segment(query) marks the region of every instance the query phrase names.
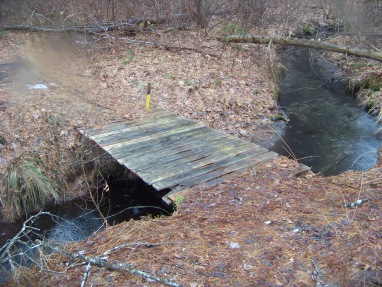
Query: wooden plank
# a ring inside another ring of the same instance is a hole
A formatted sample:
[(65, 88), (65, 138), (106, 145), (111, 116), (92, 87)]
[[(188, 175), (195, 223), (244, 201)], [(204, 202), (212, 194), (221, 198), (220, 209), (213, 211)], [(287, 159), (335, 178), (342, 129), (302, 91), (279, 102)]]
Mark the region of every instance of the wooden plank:
[[(189, 144), (187, 143), (177, 148), (171, 146), (167, 148), (160, 152), (155, 153), (148, 150), (146, 154), (139, 153), (136, 155), (131, 155), (129, 154), (123, 158), (119, 157), (125, 163), (133, 168), (144, 165), (150, 162), (152, 163), (163, 157), (166, 157), (171, 160), (171, 157), (174, 156), (179, 159), (191, 155), (198, 154), (201, 156), (206, 155), (213, 155), (219, 153), (223, 155), (228, 153), (228, 151), (239, 148), (244, 149), (242, 147), (251, 149), (252, 145), (244, 141), (239, 140), (235, 141), (232, 140), (228, 141), (224, 139), (216, 139), (212, 138), (205, 142), (200, 142), (197, 144)], [(153, 163), (150, 166), (151, 170), (153, 167)]]
[[(255, 157), (250, 157), (244, 158), (227, 166), (219, 168), (210, 172), (202, 174), (181, 182), (179, 185), (172, 189), (171, 194), (174, 194), (182, 190), (187, 189), (193, 186), (201, 184), (205, 182), (219, 178), (225, 175), (233, 173), (246, 168), (254, 166), (257, 164), (265, 162), (273, 159), (277, 157), (277, 154), (273, 152), (268, 152)], [(214, 184), (217, 182), (212, 182), (210, 183)]]
[[(114, 156), (120, 158), (128, 156), (139, 156), (145, 154), (151, 154), (155, 153), (159, 158), (162, 152), (166, 153), (165, 152), (169, 150), (174, 150), (174, 153), (183, 151), (200, 145), (205, 144), (205, 138), (207, 133), (208, 136), (209, 128), (207, 127), (204, 129), (200, 129), (171, 136), (165, 140), (149, 141), (144, 144), (138, 145), (134, 147), (126, 147), (122, 146), (116, 149), (110, 151)], [(223, 138), (225, 135), (218, 135), (217, 139)]]
[(97, 141), (100, 145), (118, 141), (122, 139), (133, 139), (161, 132), (162, 131), (170, 130), (179, 127), (190, 125), (196, 122), (191, 122), (187, 120), (178, 120), (173, 121), (169, 122), (154, 122), (147, 126), (143, 128), (139, 127), (129, 128), (117, 130), (110, 132), (105, 135), (104, 134), (98, 137), (97, 135), (89, 138), (96, 141)]
[(248, 150), (244, 152), (233, 157), (223, 159), (223, 160), (215, 162), (206, 166), (201, 167), (197, 169), (191, 170), (177, 174), (171, 175), (170, 176), (164, 175), (164, 178), (157, 179), (154, 181), (147, 181), (148, 184), (152, 185), (155, 189), (159, 190), (163, 190), (163, 189), (172, 187), (184, 181), (199, 175), (210, 172), (217, 169), (230, 165), (241, 160), (245, 158), (252, 158), (254, 152), (264, 152), (257, 147), (252, 150)]
[(214, 149), (218, 148), (223, 145), (227, 144), (226, 141), (221, 140), (218, 139), (212, 143), (210, 147), (206, 148), (206, 143), (201, 142), (199, 145), (184, 145), (180, 147), (176, 148), (172, 150), (170, 149), (164, 152), (150, 154), (151, 158), (147, 159), (147, 163), (141, 163), (143, 164), (136, 168), (137, 172), (143, 171), (147, 169), (152, 169), (158, 166), (162, 166), (164, 167), (178, 160), (187, 161), (191, 161), (195, 160), (199, 155), (197, 154), (202, 151), (201, 147), (204, 147), (206, 153), (208, 148), (209, 152), (213, 155)]
[(294, 172), (294, 175), (295, 177), (299, 177), (305, 175), (312, 170), (311, 169), (311, 168), (303, 164), (299, 163), (297, 171)]
[(267, 161), (263, 161), (247, 168), (243, 168), (234, 172), (222, 175), (222, 176), (194, 185), (188, 187), (180, 186), (176, 187), (164, 196), (163, 195), (162, 199), (167, 205), (171, 205), (174, 201), (175, 202), (177, 197), (180, 196), (184, 197), (191, 193), (198, 192), (204, 192), (214, 187), (234, 179), (245, 175), (249, 173), (249, 168), (253, 168), (265, 163)]
[[(170, 154), (175, 154), (183, 152), (189, 150), (193, 149), (196, 151), (200, 152), (203, 150), (199, 147), (204, 147), (208, 152), (212, 153), (216, 152), (216, 148), (218, 148), (224, 145), (227, 147), (234, 147), (238, 145), (246, 145), (251, 148), (253, 145), (244, 141), (237, 139), (228, 139), (222, 135), (218, 134), (208, 133), (208, 131), (202, 130), (205, 131), (198, 134), (190, 134), (185, 137), (182, 133), (179, 138), (172, 139), (163, 143), (156, 143), (149, 147), (145, 147), (140, 150), (134, 150), (135, 155), (131, 155), (131, 150), (125, 151), (125, 157), (133, 158), (138, 157), (143, 160), (147, 157), (154, 157), (157, 159)], [(119, 155), (120, 159), (123, 156)]]
[[(140, 174), (151, 184), (157, 182), (166, 178), (170, 178), (182, 174), (186, 172), (193, 173), (200, 168), (211, 165), (218, 165), (219, 162), (236, 157), (245, 152), (248, 151), (248, 147), (246, 145), (242, 145), (234, 147), (227, 147), (222, 145), (220, 152), (216, 153), (196, 153), (196, 156), (192, 160), (187, 157), (187, 163), (183, 160), (176, 161), (171, 163), (168, 167), (162, 166), (157, 166), (156, 168), (152, 168), (144, 170), (140, 170)], [(264, 149), (258, 148), (256, 152), (267, 152)], [(135, 169), (134, 163), (126, 165)], [(251, 152), (255, 152), (255, 150), (251, 148)]]
[(166, 118), (152, 119), (151, 117), (150, 120), (143, 124), (131, 126), (120, 126), (120, 125), (112, 127), (106, 131), (88, 136), (93, 140), (97, 141), (101, 141), (107, 139), (116, 135), (134, 132), (140, 132), (153, 129), (172, 125), (176, 125), (176, 123), (187, 122), (191, 122), (186, 119), (180, 119), (176, 117)]
[[(162, 151), (167, 149), (171, 149), (182, 148), (186, 146), (197, 146), (201, 144), (206, 144), (207, 139), (211, 141), (211, 143), (217, 140), (223, 139), (227, 141), (231, 139), (226, 134), (222, 133), (212, 133), (210, 128), (205, 127), (205, 129), (201, 129), (194, 132), (179, 134), (173, 136), (168, 140), (163, 140), (147, 142), (146, 145), (141, 146), (141, 150), (135, 149), (134, 151), (125, 149), (123, 146), (118, 149), (112, 151), (115, 156), (120, 153), (125, 153), (126, 155), (129, 153), (140, 154), (144, 154), (150, 152)], [(238, 138), (234, 140), (239, 140)]]
[[(136, 151), (146, 148), (151, 148), (155, 144), (161, 145), (167, 142), (170, 143), (172, 142), (174, 137), (191, 135), (200, 133), (204, 131), (209, 128), (202, 125), (194, 125), (194, 126), (185, 131), (181, 130), (171, 132), (173, 133), (169, 133), (158, 135), (154, 138), (148, 137), (137, 140), (124, 142), (116, 144), (103, 147), (103, 149), (110, 153), (112, 155), (116, 154), (120, 158), (122, 158), (131, 154)], [(123, 150), (123, 154), (119, 153)]]
[[(146, 168), (152, 168), (161, 164), (172, 161), (177, 160), (197, 154), (199, 154), (203, 151), (203, 147), (207, 151), (205, 147), (205, 143), (201, 142), (199, 143), (189, 144), (185, 144), (171, 148), (166, 148), (162, 150), (159, 150), (156, 152), (149, 151), (145, 154), (138, 153), (133, 155), (126, 156), (123, 158), (127, 158), (126, 161), (133, 162), (140, 162), (139, 167), (140, 170), (144, 170)], [(213, 147), (208, 147), (211, 154), (213, 151)], [(225, 142), (221, 141), (220, 146), (226, 144)], [(217, 144), (213, 146), (220, 147)]]
[(111, 123), (103, 126), (99, 128), (87, 129), (79, 129), (80, 132), (87, 137), (94, 136), (92, 135), (100, 134), (114, 130), (119, 128), (130, 127), (139, 126), (151, 122), (155, 119), (160, 118), (179, 118), (176, 115), (171, 113), (166, 112), (164, 113), (153, 114), (149, 113), (147, 118), (141, 118), (133, 120), (125, 121), (117, 123)]
[(191, 120), (168, 113), (161, 113), (156, 116), (136, 120), (125, 123), (114, 123), (102, 128), (89, 131), (82, 130), (83, 134), (95, 142), (119, 162), (135, 173), (145, 181), (159, 191), (168, 188), (172, 188), (174, 193), (188, 188), (203, 182), (207, 186), (217, 184), (229, 174), (269, 159), (274, 158), (276, 154), (268, 151), (258, 146), (222, 132), (217, 131)]
[(116, 147), (124, 145), (133, 144), (144, 141), (148, 140), (152, 141), (153, 140), (162, 138), (168, 135), (173, 135), (182, 133), (203, 127), (203, 125), (197, 123), (187, 124), (185, 123), (177, 127), (165, 128), (156, 131), (152, 131), (151, 133), (136, 135), (132, 138), (127, 134), (116, 137), (106, 141), (101, 142), (97, 141), (99, 145), (103, 148), (109, 147)]
[(228, 156), (220, 157), (206, 156), (202, 157), (192, 156), (191, 158), (191, 162), (180, 161), (176, 162), (176, 165), (169, 165), (163, 167), (163, 173), (159, 173), (155, 170), (151, 170), (139, 171), (139, 174), (141, 174), (149, 184), (158, 181), (164, 181), (166, 178), (166, 174), (183, 174), (187, 172), (191, 172), (186, 177), (181, 180), (187, 179), (187, 178), (192, 176), (197, 173), (200, 173), (199, 169), (209, 166), (210, 167), (216, 166), (216, 162), (222, 160), (233, 159), (232, 155)]
[[(249, 150), (245, 148), (238, 148), (237, 150), (233, 151), (229, 154), (207, 155), (200, 157), (195, 156), (194, 158), (188, 159), (189, 161), (185, 163), (179, 162), (172, 163), (167, 167), (163, 167), (163, 171), (161, 174), (156, 171), (158, 170), (148, 170), (149, 175), (145, 175), (145, 171), (140, 171), (143, 176), (149, 181), (153, 183), (166, 180), (168, 178), (180, 176), (185, 173), (189, 173), (189, 176), (185, 176), (188, 177), (200, 172), (200, 169), (206, 168), (219, 167), (220, 162), (240, 157), (243, 156), (241, 155)], [(260, 148), (256, 151), (253, 151), (254, 154), (259, 155), (267, 152)], [(154, 175), (150, 176), (150, 171)]]

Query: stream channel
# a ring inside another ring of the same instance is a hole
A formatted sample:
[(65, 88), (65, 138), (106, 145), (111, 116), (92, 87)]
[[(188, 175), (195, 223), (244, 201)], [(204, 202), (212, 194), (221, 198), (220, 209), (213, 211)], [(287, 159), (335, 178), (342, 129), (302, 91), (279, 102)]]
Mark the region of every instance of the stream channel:
[[(31, 264), (22, 253), (28, 254), (28, 249), (31, 243), (36, 239), (46, 239), (60, 242), (69, 241), (79, 241), (85, 239), (95, 232), (102, 230), (105, 226), (102, 221), (98, 212), (89, 196), (85, 196), (69, 201), (46, 210), (55, 216), (45, 214), (41, 215), (27, 225), (32, 227), (27, 235), (20, 238), (20, 242), (25, 242), (26, 244), (17, 244), (16, 247), (24, 251), (14, 253), (22, 256), (15, 256), (14, 259), (18, 264), (25, 265)], [(115, 178), (110, 175), (108, 182), (109, 191), (105, 192), (101, 189), (93, 195), (95, 199), (102, 198), (99, 205), (103, 215), (107, 220), (109, 225), (113, 225), (118, 224), (124, 221), (134, 220), (138, 220), (144, 217), (169, 216), (174, 210), (163, 203), (161, 197), (165, 194), (160, 194), (152, 188), (139, 179), (133, 179), (127, 180)], [(9, 240), (11, 240), (23, 228), (23, 223), (21, 220), (15, 223), (5, 222), (0, 222), (0, 249)], [(0, 284), (5, 280), (4, 273), (0, 271)], [(10, 268), (7, 262), (1, 265), (4, 271)]]
[(374, 118), (363, 110), (352, 96), (346, 92), (346, 81), (338, 76), (338, 68), (326, 61), (313, 50), (301, 48), (289, 48), (284, 51), (282, 58), (282, 63), (286, 67), (286, 71), (281, 82), (279, 104), (289, 120), (282, 136), (283, 140), (278, 140), (271, 150), (283, 155), (299, 159), (301, 163), (311, 167), (313, 172), (326, 176), (336, 175), (348, 170), (365, 170), (371, 168), (376, 163), (378, 150), (382, 142), (382, 136), (377, 132), (380, 126), (376, 123)]
[[(377, 135), (378, 126), (372, 116), (368, 115), (356, 102), (354, 98), (346, 94), (346, 83), (336, 76), (337, 72), (336, 67), (326, 62), (321, 58), (312, 56), (310, 50), (290, 48), (285, 51), (282, 61), (287, 70), (281, 83), (280, 105), (289, 119), (282, 138), (270, 149), (280, 154), (290, 156), (287, 146), (292, 150), (293, 155), (315, 172), (326, 176), (338, 174), (349, 169), (356, 170), (365, 170), (373, 166), (377, 157), (377, 151), (381, 144), (381, 137)], [(60, 217), (60, 221), (49, 216), (43, 216), (34, 223), (33, 227), (40, 229), (40, 233), (44, 238), (61, 241), (82, 240), (101, 228), (103, 223), (90, 200), (76, 199), (54, 208), (48, 211)], [(110, 181), (110, 196), (105, 214), (109, 217), (109, 223), (114, 224), (131, 219), (138, 219), (142, 216), (168, 215), (172, 212), (161, 205), (160, 197), (156, 198), (150, 194), (149, 188), (142, 183), (116, 182)], [(23, 222), (13, 223), (0, 222), (0, 242), (1, 246), (21, 229)], [(157, 207), (139, 207), (148, 205)]]

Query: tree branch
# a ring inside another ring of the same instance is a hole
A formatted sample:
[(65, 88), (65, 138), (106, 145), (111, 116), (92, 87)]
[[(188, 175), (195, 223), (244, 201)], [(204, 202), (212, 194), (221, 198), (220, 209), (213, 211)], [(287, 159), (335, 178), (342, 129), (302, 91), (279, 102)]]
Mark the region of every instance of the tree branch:
[(108, 23), (102, 23), (96, 26), (92, 25), (88, 25), (68, 26), (64, 27), (54, 26), (42, 26), (20, 25), (8, 25), (0, 26), (0, 30), (28, 31), (33, 32), (52, 32), (56, 33), (67, 32), (86, 32), (91, 34), (104, 32), (111, 31), (119, 29), (123, 29), (123, 31), (130, 32), (137, 32), (142, 30), (138, 25), (122, 22), (114, 24)]
[(316, 49), (346, 54), (370, 59), (382, 62), (382, 54), (373, 52), (355, 49), (349, 48), (343, 46), (325, 43), (320, 41), (314, 40), (310, 40), (290, 38), (275, 37), (252, 35), (247, 35), (241, 36), (233, 35), (226, 37), (218, 37), (217, 39), (222, 42), (239, 43), (246, 43), (267, 44), (272, 43), (278, 45), (286, 45), (297, 46)]
[(58, 247), (49, 244), (45, 242), (40, 240), (36, 240), (36, 243), (52, 251), (60, 254), (72, 259), (80, 259), (94, 265), (114, 271), (126, 272), (133, 275), (139, 276), (148, 280), (159, 282), (168, 286), (180, 287), (183, 286), (179, 284), (166, 279), (160, 278), (140, 270), (131, 267), (124, 263), (111, 263), (101, 259), (94, 257), (85, 256), (78, 253), (71, 253)]

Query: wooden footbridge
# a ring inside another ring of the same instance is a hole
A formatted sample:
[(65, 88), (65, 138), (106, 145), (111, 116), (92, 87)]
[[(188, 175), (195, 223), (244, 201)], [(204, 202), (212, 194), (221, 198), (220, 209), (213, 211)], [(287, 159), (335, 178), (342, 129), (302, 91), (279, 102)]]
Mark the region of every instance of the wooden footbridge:
[(146, 118), (124, 122), (120, 122), (107, 125), (101, 128), (81, 131), (84, 136), (93, 141), (120, 163), (158, 191), (169, 190), (168, 194), (162, 198), (168, 203), (172, 203), (176, 193), (201, 184), (205, 187), (212, 187), (222, 182), (226, 176), (268, 160), (275, 158), (278, 155), (254, 144), (213, 129), (184, 117), (165, 112), (148, 114)]

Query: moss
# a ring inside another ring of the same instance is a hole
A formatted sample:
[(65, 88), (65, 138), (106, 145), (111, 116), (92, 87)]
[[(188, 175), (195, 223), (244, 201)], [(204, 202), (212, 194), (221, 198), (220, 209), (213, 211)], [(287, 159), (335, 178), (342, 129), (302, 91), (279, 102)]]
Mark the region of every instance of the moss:
[(372, 83), (369, 88), (374, 91), (380, 91), (381, 89), (381, 83)]
[(226, 35), (225, 36), (236, 34), (237, 35), (244, 35), (245, 33), (245, 31), (243, 27), (239, 26), (235, 23), (233, 22), (229, 22), (229, 23), (223, 26), (222, 25), (221, 31), (222, 35)]
[(280, 92), (281, 92), (279, 87), (277, 86), (276, 86), (272, 88), (270, 92), (271, 92), (272, 96), (273, 99), (278, 102), (280, 97)]
[(302, 28), (303, 34), (306, 35), (312, 35), (313, 33), (313, 29), (311, 25), (307, 23), (303, 23)]
[(283, 121), (288, 122), (288, 119), (281, 114), (278, 114), (273, 117), (273, 121)]
[(355, 69), (356, 69), (360, 68), (364, 66), (364, 63), (357, 61), (352, 61), (350, 64), (351, 67)]
[(365, 109), (368, 111), (372, 110), (376, 105), (376, 104), (375, 100), (371, 100), (373, 99), (369, 100), (365, 105)]

